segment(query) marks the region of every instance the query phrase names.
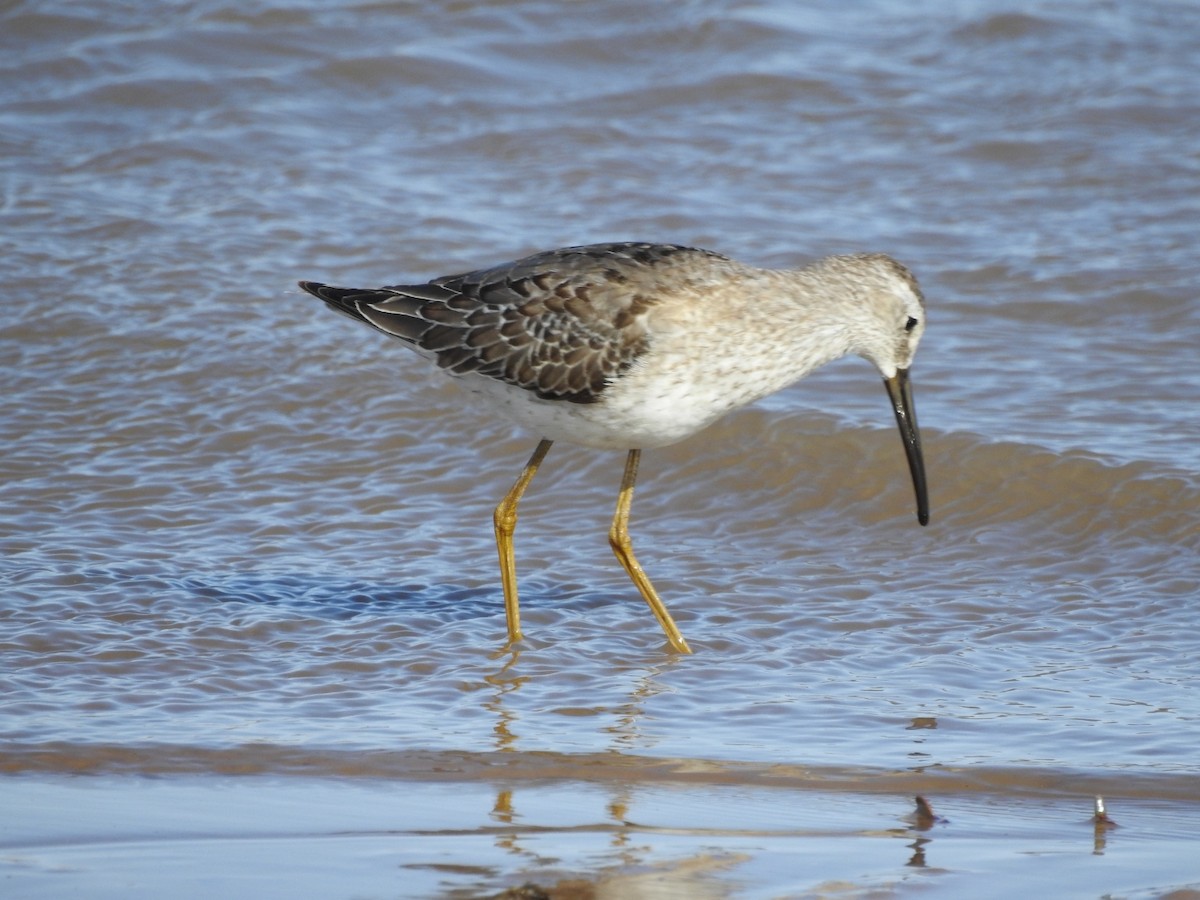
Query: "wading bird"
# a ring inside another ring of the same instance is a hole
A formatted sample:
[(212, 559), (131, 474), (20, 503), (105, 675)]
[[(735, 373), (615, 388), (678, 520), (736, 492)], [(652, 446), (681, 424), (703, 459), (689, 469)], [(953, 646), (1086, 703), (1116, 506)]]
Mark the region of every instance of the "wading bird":
[(422, 283), (350, 290), (302, 280), (299, 285), (337, 310), (404, 341), (541, 439), (514, 486), (495, 509), (494, 522), (510, 643), (521, 637), (513, 542), (519, 501), (555, 439), (595, 448), (628, 451), (609, 539), (616, 556), (659, 621), (671, 645), (680, 652), (692, 652), (632, 551), (627, 525), (641, 451), (681, 441), (731, 411), (788, 386), (820, 366), (850, 353), (866, 358), (881, 372), (900, 430), (916, 495), (918, 521), (926, 525), (929, 513), (923, 458), (908, 373), (925, 325), (924, 301), (916, 280), (904, 266), (882, 254), (831, 256), (795, 270), (771, 270), (752, 267), (702, 249), (649, 243), (609, 243), (552, 250), (493, 267)]

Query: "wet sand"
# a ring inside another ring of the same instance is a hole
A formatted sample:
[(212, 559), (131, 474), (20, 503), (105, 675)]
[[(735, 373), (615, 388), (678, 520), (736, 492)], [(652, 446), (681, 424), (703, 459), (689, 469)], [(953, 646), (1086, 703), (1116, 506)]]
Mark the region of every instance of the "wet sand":
[[(2, 842), (5, 895), (12, 897), (400, 897), (486, 898), (532, 884), (550, 897), (1009, 897), (1052, 890), (1055, 897), (1199, 897), (1195, 856), (1196, 804), (1134, 789), (1106, 801), (1113, 824), (1095, 824), (1090, 790), (1096, 780), (1064, 774), (1053, 789), (1005, 789), (1006, 773), (814, 772), (780, 766), (753, 772), (691, 762), (526, 759), (511, 767), (494, 758), (456, 762), (462, 778), (380, 779), (371, 777), (179, 776), (13, 777), (4, 786), (9, 808), (23, 810), (19, 825), (8, 816)], [(554, 773), (575, 767), (606, 769), (606, 778), (565, 778)], [(918, 815), (913, 792), (930, 791), (936, 821)], [(531, 889), (506, 896), (541, 897)]]

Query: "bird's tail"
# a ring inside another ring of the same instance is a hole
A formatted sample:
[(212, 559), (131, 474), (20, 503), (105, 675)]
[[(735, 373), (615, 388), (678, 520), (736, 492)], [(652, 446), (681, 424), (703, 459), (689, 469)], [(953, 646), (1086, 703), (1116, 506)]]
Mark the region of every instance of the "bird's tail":
[(360, 309), (359, 301), (368, 299), (377, 293), (366, 290), (335, 287), (312, 281), (298, 281), (299, 285), (302, 289), (324, 301), (332, 309), (354, 319), (361, 321), (367, 321)]

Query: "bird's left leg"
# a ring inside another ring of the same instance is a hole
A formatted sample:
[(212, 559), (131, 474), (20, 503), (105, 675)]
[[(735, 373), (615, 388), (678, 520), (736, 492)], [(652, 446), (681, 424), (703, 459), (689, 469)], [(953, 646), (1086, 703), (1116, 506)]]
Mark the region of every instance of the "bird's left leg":
[(498, 551), (505, 605), (508, 636), (510, 644), (519, 640), (521, 636), (513, 535), (516, 527), (518, 503), (552, 444), (550, 440), (542, 439), (535, 449), (523, 471), (507, 494), (494, 510), (494, 527)]

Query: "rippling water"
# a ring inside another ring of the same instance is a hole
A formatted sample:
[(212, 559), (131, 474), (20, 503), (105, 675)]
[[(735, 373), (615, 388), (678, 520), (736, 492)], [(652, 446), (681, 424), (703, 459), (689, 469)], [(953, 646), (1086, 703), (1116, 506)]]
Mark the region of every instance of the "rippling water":
[[(212, 776), (241, 772), (473, 782), (508, 770), (511, 784), (647, 782), (621, 802), (650, 809), (661, 779), (757, 785), (775, 771), (794, 789), (929, 790), (1014, 794), (1038, 801), (1078, 793), (1174, 801), (1173, 819), (1198, 821), (1200, 537), (1200, 306), (1196, 301), (1200, 21), (1187, 3), (787, 3), (783, 2), (314, 4), (201, 0), (159, 8), (101, 3), (9, 3), (0, 14), (0, 207), (5, 263), (0, 412), (0, 666), (0, 763), (13, 796), (71, 772)], [(535, 441), (468, 405), (455, 387), (398, 344), (332, 315), (294, 288), (296, 278), (369, 285), (436, 276), (568, 243), (655, 239), (707, 247), (761, 265), (790, 266), (829, 252), (888, 251), (918, 273), (931, 319), (913, 372), (933, 495), (930, 528), (916, 526), (902, 452), (877, 375), (860, 361), (840, 363), (682, 444), (645, 455), (632, 527), (639, 555), (697, 654), (676, 657), (606, 547), (622, 456), (556, 446), (523, 505), (517, 547), (527, 641), (507, 653), (490, 514)], [(471, 875), (480, 891), (540, 869), (526, 860)], [(1133, 889), (1200, 883), (1200, 871), (1159, 867)], [(742, 883), (799, 891), (772, 871)]]

